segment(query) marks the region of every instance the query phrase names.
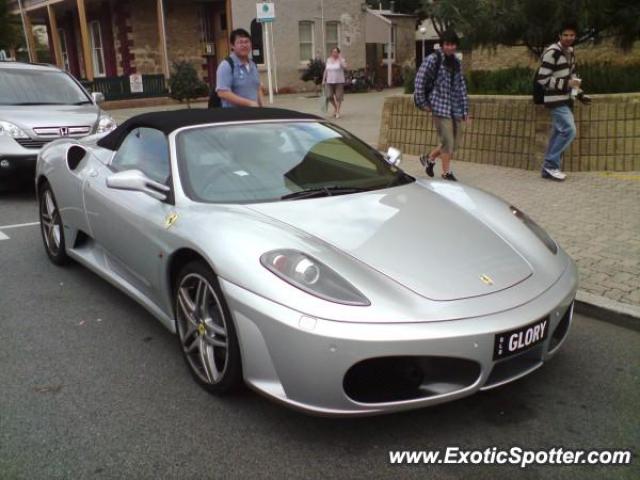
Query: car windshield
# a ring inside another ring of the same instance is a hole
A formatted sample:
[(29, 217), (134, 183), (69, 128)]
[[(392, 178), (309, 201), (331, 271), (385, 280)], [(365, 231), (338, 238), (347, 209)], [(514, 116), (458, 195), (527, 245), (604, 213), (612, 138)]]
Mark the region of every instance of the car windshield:
[(186, 194), (195, 201), (215, 203), (246, 203), (302, 199), (320, 196), (339, 195), (383, 188), (410, 182), (415, 180), (387, 163), (379, 152), (338, 127), (320, 122), (278, 122), (272, 123), (213, 126), (185, 130), (177, 136), (177, 152), (181, 181)]
[(0, 105), (24, 106), (37, 105), (74, 105), (86, 103), (92, 103), (90, 99), (76, 83), (65, 72), (24, 69), (5, 68), (0, 71)]

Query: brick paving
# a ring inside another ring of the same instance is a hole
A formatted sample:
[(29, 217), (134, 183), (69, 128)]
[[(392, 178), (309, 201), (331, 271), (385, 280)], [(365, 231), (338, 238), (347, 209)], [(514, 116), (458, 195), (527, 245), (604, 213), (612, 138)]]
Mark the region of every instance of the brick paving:
[[(572, 172), (563, 184), (541, 179), (537, 172), (475, 163), (454, 161), (453, 168), (460, 181), (494, 193), (522, 209), (547, 230), (577, 262), (580, 276), (580, 293), (586, 293), (590, 303), (629, 306), (636, 312), (640, 311), (640, 172)], [(371, 144), (377, 145), (383, 101), (387, 95), (400, 93), (399, 89), (388, 91), (347, 95), (344, 103), (342, 117), (337, 123)], [(301, 94), (277, 96), (274, 106), (318, 114), (318, 99)], [(135, 114), (148, 111), (181, 108), (175, 105), (110, 111), (116, 120), (121, 121)], [(416, 156), (405, 155), (402, 166), (410, 174), (424, 176)], [(205, 104), (195, 104), (201, 108)]]

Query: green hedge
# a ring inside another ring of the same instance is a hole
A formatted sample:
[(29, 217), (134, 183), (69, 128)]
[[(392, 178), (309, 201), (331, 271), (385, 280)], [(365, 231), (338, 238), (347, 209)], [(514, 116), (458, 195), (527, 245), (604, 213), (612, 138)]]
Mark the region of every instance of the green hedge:
[[(608, 63), (593, 63), (589, 64), (578, 65), (578, 74), (582, 78), (585, 92), (589, 94), (640, 92), (640, 64), (620, 65), (612, 65)], [(466, 75), (468, 90), (470, 94), (517, 95), (530, 95), (532, 89), (533, 69), (522, 67), (513, 67), (513, 68), (491, 71), (470, 71)], [(405, 93), (413, 93), (413, 76), (405, 75)]]

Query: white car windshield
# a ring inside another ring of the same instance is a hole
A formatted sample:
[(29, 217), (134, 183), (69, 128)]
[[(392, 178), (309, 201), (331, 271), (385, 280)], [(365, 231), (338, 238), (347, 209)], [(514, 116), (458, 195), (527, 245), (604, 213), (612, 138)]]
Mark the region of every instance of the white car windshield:
[(414, 179), (387, 163), (379, 152), (336, 126), (315, 122), (277, 122), (226, 126), (211, 126), (186, 130), (178, 134), (176, 142), (181, 181), (185, 193), (195, 201), (215, 203), (247, 203), (298, 199), (351, 193), (382, 188), (412, 181)]
[(20, 106), (41, 105), (79, 105), (92, 103), (90, 99), (82, 89), (65, 72), (10, 68), (0, 70), (0, 105)]

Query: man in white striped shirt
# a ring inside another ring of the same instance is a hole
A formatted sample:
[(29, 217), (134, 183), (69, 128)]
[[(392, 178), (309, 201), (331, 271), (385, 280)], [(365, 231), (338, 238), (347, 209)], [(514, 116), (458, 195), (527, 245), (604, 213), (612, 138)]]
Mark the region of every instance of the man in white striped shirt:
[(575, 25), (564, 25), (560, 33), (559, 41), (548, 47), (542, 55), (542, 64), (538, 71), (536, 81), (544, 87), (544, 105), (551, 109), (552, 121), (552, 130), (542, 169), (542, 177), (559, 181), (565, 180), (566, 174), (561, 171), (561, 160), (563, 152), (568, 148), (576, 135), (576, 129), (572, 109), (574, 92), (579, 92), (581, 81), (575, 74), (575, 60), (573, 45), (576, 39), (577, 29)]

